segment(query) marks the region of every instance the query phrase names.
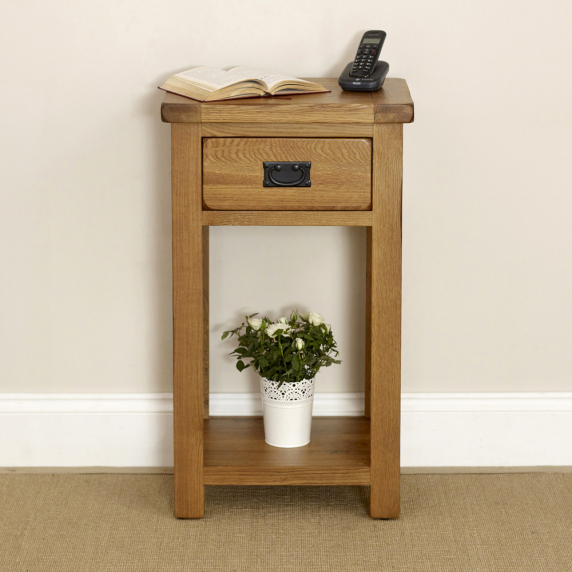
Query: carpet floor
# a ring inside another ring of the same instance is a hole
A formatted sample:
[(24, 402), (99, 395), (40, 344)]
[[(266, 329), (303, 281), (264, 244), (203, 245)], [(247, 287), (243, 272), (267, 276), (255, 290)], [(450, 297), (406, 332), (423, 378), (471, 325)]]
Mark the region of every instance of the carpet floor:
[(572, 474), (528, 474), (444, 475), (402, 475), (402, 517), (396, 521), (376, 521), (368, 518), (368, 487), (206, 487), (206, 517), (200, 521), (178, 520), (173, 517), (173, 476), (120, 474), (77, 475), (0, 474), (0, 572), (243, 572), (274, 571), (367, 572), (572, 572)]

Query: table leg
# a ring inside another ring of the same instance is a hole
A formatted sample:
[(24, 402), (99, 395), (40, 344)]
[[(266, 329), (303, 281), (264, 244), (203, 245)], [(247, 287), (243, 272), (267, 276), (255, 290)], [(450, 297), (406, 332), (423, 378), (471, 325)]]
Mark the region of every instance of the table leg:
[(209, 234), (210, 226), (203, 226), (202, 231), (202, 250), (203, 294), (203, 419), (209, 419), (209, 395), (210, 391), (209, 368)]
[(372, 259), (371, 255), (372, 239), (372, 227), (366, 227), (366, 302), (365, 325), (365, 393), (364, 414), (366, 418), (370, 418), (371, 374), (371, 265)]
[(373, 147), (373, 186), (372, 207), (374, 215), (371, 231), (371, 299), (371, 355), (370, 415), (371, 419), (371, 486), (370, 513), (373, 518), (398, 518), (400, 510), (400, 422), (401, 322), (401, 219), (402, 197), (402, 124), (375, 124), (374, 128)]
[(173, 386), (174, 400), (175, 516), (182, 518), (202, 518), (204, 513), (203, 456), (203, 267), (202, 254), (201, 139), (200, 123), (171, 124), (172, 156), (173, 293), (174, 345), (174, 369)]

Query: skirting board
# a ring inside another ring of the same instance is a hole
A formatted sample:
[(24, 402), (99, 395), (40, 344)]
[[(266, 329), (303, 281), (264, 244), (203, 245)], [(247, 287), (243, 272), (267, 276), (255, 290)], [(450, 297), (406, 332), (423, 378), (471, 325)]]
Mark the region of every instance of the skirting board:
[[(572, 393), (433, 393), (429, 394), (402, 394), (402, 464), (403, 468), (424, 468), (559, 467), (572, 467)], [(171, 467), (173, 463), (172, 424), (172, 394), (0, 394), (0, 467)], [(316, 394), (314, 409), (315, 416), (363, 415), (364, 394)], [(211, 415), (260, 415), (260, 399), (258, 394), (210, 394)]]

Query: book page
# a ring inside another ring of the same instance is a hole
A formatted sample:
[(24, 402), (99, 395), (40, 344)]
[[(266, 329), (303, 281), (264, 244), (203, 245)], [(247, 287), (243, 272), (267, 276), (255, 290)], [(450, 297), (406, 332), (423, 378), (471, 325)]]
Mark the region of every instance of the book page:
[(254, 70), (247, 68), (234, 68), (229, 71), (205, 67), (201, 67), (185, 71), (174, 76), (195, 84), (207, 87), (212, 90), (217, 90), (228, 86), (232, 84), (248, 80), (255, 80), (259, 78), (250, 74), (254, 71), (259, 75), (269, 75), (261, 70)]
[(275, 74), (271, 74), (266, 71), (258, 69), (245, 67), (238, 67), (230, 70), (229, 73), (233, 74), (235, 73), (242, 78), (247, 79), (255, 79), (265, 83), (271, 91), (276, 84), (286, 80), (292, 80), (297, 83), (310, 83), (305, 81), (291, 76)]
[(314, 90), (323, 90), (322, 86), (290, 76), (270, 73), (264, 70), (246, 67), (236, 67), (227, 71), (219, 69), (206, 67), (199, 67), (176, 74), (170, 78), (160, 87), (177, 93), (177, 89), (192, 89), (201, 93), (207, 98), (210, 94), (224, 91), (232, 87), (241, 88), (249, 87), (256, 88), (257, 92), (263, 91), (267, 93), (284, 92), (286, 90), (293, 93)]

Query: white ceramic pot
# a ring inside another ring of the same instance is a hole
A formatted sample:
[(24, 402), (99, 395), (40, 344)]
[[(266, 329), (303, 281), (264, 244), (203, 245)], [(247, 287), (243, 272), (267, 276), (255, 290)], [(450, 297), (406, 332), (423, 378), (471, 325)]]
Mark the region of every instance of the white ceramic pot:
[(315, 380), (306, 380), (296, 383), (284, 383), (278, 389), (278, 383), (261, 377), (260, 382), (264, 422), (265, 442), (274, 447), (289, 448), (300, 447), (308, 444), (310, 440)]

